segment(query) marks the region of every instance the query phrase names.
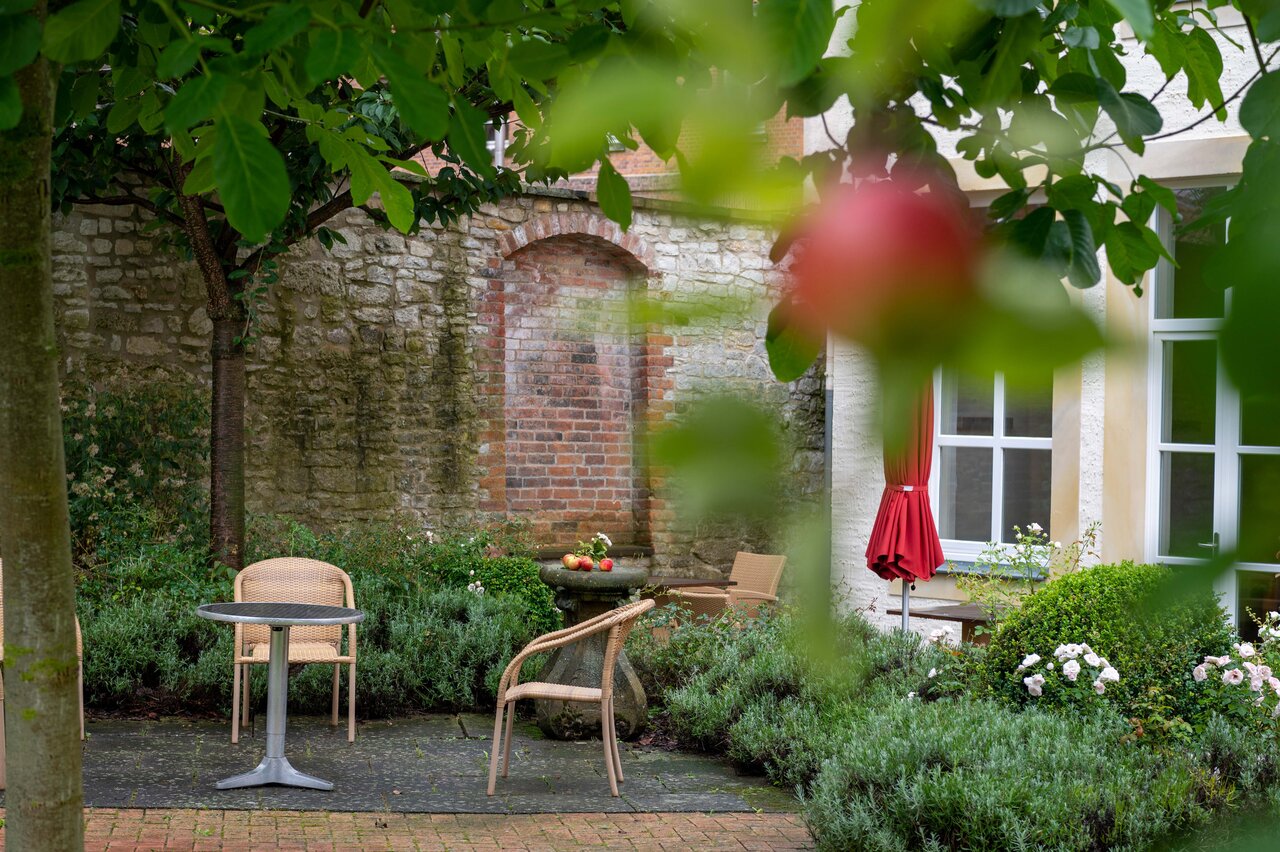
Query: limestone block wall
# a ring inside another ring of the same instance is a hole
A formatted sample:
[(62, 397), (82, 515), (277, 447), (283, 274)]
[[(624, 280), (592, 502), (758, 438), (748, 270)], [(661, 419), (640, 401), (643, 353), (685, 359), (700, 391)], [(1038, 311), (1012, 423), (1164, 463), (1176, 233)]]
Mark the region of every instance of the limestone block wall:
[[(693, 219), (668, 202), (641, 202), (628, 234), (602, 217), (593, 203), (566, 193), (528, 194), (488, 206), (451, 228), (425, 227), (411, 238), (381, 229), (355, 210), (334, 223), (345, 244), (298, 246), (282, 263), (281, 278), (255, 307), (248, 380), (248, 497), (252, 510), (285, 514), (322, 525), (407, 512), (435, 528), (494, 513), (529, 519), (541, 544), (560, 546), (604, 529), (616, 542), (654, 546), (657, 565), (710, 574), (727, 568), (736, 549), (771, 546), (763, 531), (724, 527), (694, 530), (682, 525), (668, 488), (643, 465), (644, 432), (704, 392), (733, 388), (780, 412), (792, 450), (791, 484), (797, 497), (816, 494), (822, 483), (822, 386), (819, 372), (785, 386), (771, 378), (763, 345), (768, 299), (782, 281), (766, 256), (773, 234), (758, 222)], [(54, 244), (58, 316), (65, 369), (103, 376), (117, 363), (180, 365), (196, 386), (207, 387), (209, 330), (202, 284), (193, 265), (176, 258), (128, 208), (91, 208), (58, 220)], [(628, 324), (628, 299), (642, 296), (673, 302), (734, 298), (750, 308), (675, 328)]]

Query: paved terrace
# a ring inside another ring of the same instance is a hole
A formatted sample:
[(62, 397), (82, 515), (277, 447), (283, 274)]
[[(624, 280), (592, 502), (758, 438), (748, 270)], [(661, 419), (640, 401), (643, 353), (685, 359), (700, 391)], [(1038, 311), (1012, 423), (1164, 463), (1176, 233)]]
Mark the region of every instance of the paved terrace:
[(84, 764), (88, 849), (563, 849), (599, 847), (626, 849), (808, 849), (812, 841), (796, 811), (796, 800), (759, 777), (741, 775), (727, 762), (622, 743), (625, 779), (619, 799), (609, 796), (600, 741), (564, 743), (544, 739), (532, 724), (516, 724), (510, 779), (500, 779), (496, 797), (484, 795), (492, 717), (431, 715), (361, 724), (355, 745), (345, 742), (345, 726), (330, 728), (324, 718), (289, 718), (287, 753), (296, 768), (335, 782), (332, 793), (270, 786), (218, 792), (215, 781), (256, 766), (264, 747), (261, 718), (256, 733), (231, 746), (228, 723), (189, 719), (89, 722)]

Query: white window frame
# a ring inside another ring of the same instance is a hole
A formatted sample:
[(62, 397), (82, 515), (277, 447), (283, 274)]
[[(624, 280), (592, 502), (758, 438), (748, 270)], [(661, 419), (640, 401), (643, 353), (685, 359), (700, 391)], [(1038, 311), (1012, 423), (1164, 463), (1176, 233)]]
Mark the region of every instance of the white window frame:
[[(972, 447), (992, 450), (992, 483), (989, 497), (991, 508), (991, 534), (989, 539), (982, 541), (940, 538), (944, 556), (951, 562), (973, 563), (994, 542), (1000, 544), (1003, 526), (1004, 449), (1016, 449), (1053, 450), (1052, 426), (1048, 437), (1026, 437), (1005, 435), (1005, 379), (1002, 373), (995, 373), (993, 389), (993, 434), (989, 436), (953, 435), (944, 433), (942, 429), (943, 417), (942, 393), (943, 371), (937, 370), (934, 377), (934, 448), (929, 487), (936, 524), (940, 524), (941, 501), (940, 493), (941, 456), (943, 447)], [(1052, 500), (1052, 479), (1049, 493)], [(1047, 518), (1042, 522), (1046, 524), (1051, 520)]]
[[(1163, 319), (1156, 316), (1157, 301), (1172, 281), (1173, 265), (1162, 258), (1153, 272), (1147, 307), (1148, 345), (1147, 478), (1144, 547), (1146, 560), (1169, 565), (1203, 565), (1200, 558), (1160, 554), (1161, 512), (1165, 487), (1161, 461), (1163, 452), (1188, 451), (1212, 455), (1214, 466), (1213, 489), (1213, 541), (1204, 542), (1206, 559), (1216, 550), (1233, 550), (1238, 545), (1240, 512), (1240, 455), (1280, 455), (1280, 447), (1249, 446), (1241, 444), (1241, 400), (1237, 389), (1230, 382), (1220, 356), (1217, 362), (1215, 403), (1215, 431), (1213, 444), (1191, 444), (1162, 441), (1162, 428), (1169, 401), (1165, 397), (1165, 341), (1217, 339), (1224, 322), (1222, 318)], [(1233, 623), (1238, 625), (1238, 571), (1280, 573), (1280, 565), (1261, 563), (1237, 563), (1218, 577), (1214, 586)], [(1158, 207), (1152, 225), (1166, 246), (1172, 243), (1173, 225), (1170, 213)], [(1217, 182), (1192, 182), (1171, 188), (1211, 188), (1225, 184)], [(1225, 287), (1223, 312), (1224, 318), (1231, 308), (1231, 289)]]

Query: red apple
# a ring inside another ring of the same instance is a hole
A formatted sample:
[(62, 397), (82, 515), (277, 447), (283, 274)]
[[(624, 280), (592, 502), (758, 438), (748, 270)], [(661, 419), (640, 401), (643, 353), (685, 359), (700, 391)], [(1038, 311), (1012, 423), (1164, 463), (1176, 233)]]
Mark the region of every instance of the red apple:
[(577, 570), (578, 564), (578, 557), (574, 554), (565, 554), (562, 559), (562, 563), (567, 570)]
[(815, 332), (831, 331), (872, 347), (887, 345), (896, 332), (929, 319), (948, 320), (976, 299), (981, 235), (963, 206), (940, 192), (921, 193), (912, 189), (918, 182), (890, 180), (839, 187), (825, 198), (812, 217), (799, 228), (794, 274), (795, 318)]
[(578, 557), (578, 570), (589, 571), (593, 570), (594, 564), (590, 556), (584, 556), (586, 555)]
[(610, 572), (614, 566), (613, 560), (609, 558), (604, 558), (599, 564), (599, 569), (603, 572)]

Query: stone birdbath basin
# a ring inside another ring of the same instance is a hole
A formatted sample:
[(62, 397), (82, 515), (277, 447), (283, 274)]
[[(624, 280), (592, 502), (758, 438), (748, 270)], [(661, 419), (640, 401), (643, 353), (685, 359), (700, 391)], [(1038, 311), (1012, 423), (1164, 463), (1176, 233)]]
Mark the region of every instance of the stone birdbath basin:
[[(634, 590), (646, 585), (649, 571), (645, 568), (615, 566), (612, 571), (572, 571), (556, 566), (543, 566), (539, 577), (554, 589), (557, 607), (564, 613), (566, 626), (575, 625), (616, 607), (625, 602)], [(604, 632), (552, 651), (539, 679), (546, 682), (600, 688), (604, 653), (608, 633)], [(558, 739), (583, 739), (600, 736), (600, 705), (553, 700), (535, 700), (536, 720), (542, 731), (550, 737)], [(619, 736), (626, 740), (639, 734), (647, 720), (647, 698), (639, 680), (623, 650), (616, 663), (614, 673), (614, 707), (616, 726)]]

